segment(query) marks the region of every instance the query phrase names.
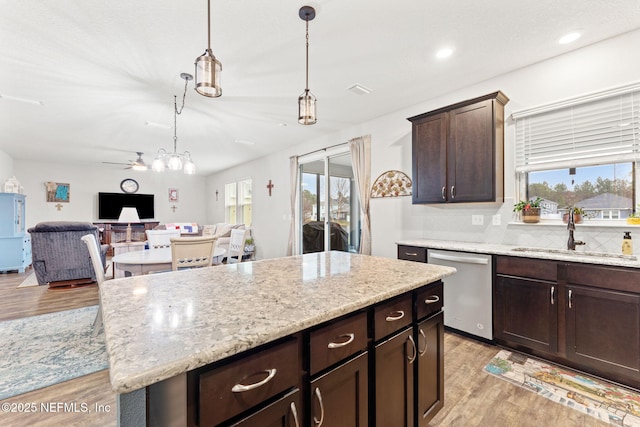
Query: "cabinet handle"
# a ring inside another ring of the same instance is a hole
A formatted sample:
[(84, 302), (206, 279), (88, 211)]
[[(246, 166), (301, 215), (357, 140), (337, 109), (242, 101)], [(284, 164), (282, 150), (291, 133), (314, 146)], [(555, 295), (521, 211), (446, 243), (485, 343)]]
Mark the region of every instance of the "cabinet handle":
[(419, 335), (423, 338), (424, 342), (424, 350), (420, 350), (418, 344), (418, 348), (419, 356), (422, 357), (427, 352), (428, 346), (428, 342), (425, 334), (421, 327), (419, 330)]
[(237, 384), (232, 387), (232, 392), (236, 393), (241, 392), (249, 391), (260, 387), (266, 384), (274, 378), (278, 370), (274, 368), (268, 370), (262, 371), (268, 373), (268, 375), (265, 379), (253, 384), (247, 385)]
[(455, 197), (455, 186), (451, 186), (451, 191), (450, 189), (451, 194), (451, 198), (454, 199)]
[(323, 424), (324, 416), (324, 409), (323, 402), (320, 390), (321, 389), (317, 388), (315, 390), (315, 395), (320, 407), (320, 411), (321, 411), (319, 420), (314, 416), (314, 423), (319, 427)]
[(290, 406), (290, 410), (294, 419), (295, 427), (299, 427), (299, 422), (296, 405), (295, 406), (295, 402), (291, 402)]
[(441, 300), (440, 299), (439, 296), (435, 295), (432, 295), (424, 300), (425, 304), (431, 304), (436, 303)]
[(554, 297), (555, 293), (555, 288), (556, 287), (552, 286), (550, 291), (551, 297), (551, 305), (553, 305), (555, 304), (554, 300), (555, 301)]
[(569, 290), (568, 293), (568, 307), (571, 308), (572, 308), (572, 290)]
[(350, 344), (354, 341), (355, 337), (355, 334), (351, 333), (347, 334), (340, 335), (340, 337), (348, 337), (347, 341), (338, 343), (334, 342), (330, 342), (327, 347), (330, 349), (340, 348), (346, 346)]
[(410, 334), (409, 336), (409, 342), (411, 343), (412, 351), (412, 355), (407, 357), (409, 364), (412, 364), (415, 360), (417, 356), (417, 351), (414, 339), (413, 338)]
[(441, 190), (441, 196), (443, 200), (446, 200), (446, 188), (444, 185)]
[(413, 253), (405, 252), (405, 255), (408, 256), (415, 256), (419, 255), (417, 253)]
[(397, 311), (396, 312), (396, 313), (400, 313), (396, 316), (387, 316), (385, 320), (388, 322), (396, 321), (401, 319), (404, 318), (405, 314), (405, 312), (401, 310)]

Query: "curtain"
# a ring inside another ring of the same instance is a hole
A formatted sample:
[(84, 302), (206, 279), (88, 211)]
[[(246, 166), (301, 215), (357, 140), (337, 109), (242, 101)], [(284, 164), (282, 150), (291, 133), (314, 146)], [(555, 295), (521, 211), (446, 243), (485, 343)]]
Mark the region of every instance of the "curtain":
[(362, 214), (362, 226), (359, 249), (359, 253), (369, 255), (371, 255), (371, 236), (370, 213), (370, 178), (371, 168), (370, 164), (371, 150), (371, 137), (368, 135), (355, 138), (349, 141), (349, 145), (353, 169), (356, 190)]
[(287, 249), (287, 255), (289, 256), (297, 254), (296, 247), (296, 198), (299, 180), (299, 175), (298, 156), (291, 156), (290, 159), (290, 214), (291, 218), (288, 244)]

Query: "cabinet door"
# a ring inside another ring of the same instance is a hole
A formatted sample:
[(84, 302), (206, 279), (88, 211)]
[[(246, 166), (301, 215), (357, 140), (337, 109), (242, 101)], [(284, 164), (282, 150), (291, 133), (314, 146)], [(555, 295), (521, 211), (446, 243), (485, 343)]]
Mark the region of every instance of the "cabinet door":
[(492, 100), (487, 100), (456, 109), (449, 113), (449, 128), (447, 158), (447, 189), (449, 202), (470, 202), (495, 201), (496, 177), (494, 134)]
[(583, 366), (592, 367), (608, 373), (620, 374), (630, 378), (638, 379), (640, 375), (640, 295), (595, 288), (572, 285), (567, 285), (566, 323), (567, 333), (567, 357)]
[(359, 356), (341, 365), (316, 379), (311, 382), (311, 426), (318, 427), (331, 427), (335, 426), (346, 427), (368, 427), (368, 354), (365, 352)]
[(412, 336), (414, 328), (409, 328), (377, 345), (375, 351), (375, 377), (376, 385), (375, 396), (376, 426), (404, 426), (409, 427), (414, 425), (414, 365), (417, 355), (417, 350)]
[(297, 389), (295, 392), (291, 393), (272, 404), (260, 410), (246, 418), (236, 423), (232, 424), (233, 427), (252, 427), (256, 426), (267, 427), (301, 427), (303, 424), (303, 417), (300, 399), (300, 393)]
[(417, 411), (418, 427), (426, 427), (429, 422), (440, 410), (444, 405), (444, 329), (443, 312), (440, 313), (418, 324), (416, 341), (418, 353), (417, 358)]
[(420, 120), (413, 123), (413, 136), (412, 140), (413, 160), (413, 203), (439, 203), (447, 201), (447, 132), (448, 121), (446, 113), (440, 113)]
[(511, 345), (522, 345), (528, 348), (540, 350), (551, 353), (556, 352), (558, 348), (558, 332), (557, 283), (551, 282), (525, 279), (516, 277), (497, 275), (495, 284), (494, 305), (494, 333), (496, 340), (500, 343)]

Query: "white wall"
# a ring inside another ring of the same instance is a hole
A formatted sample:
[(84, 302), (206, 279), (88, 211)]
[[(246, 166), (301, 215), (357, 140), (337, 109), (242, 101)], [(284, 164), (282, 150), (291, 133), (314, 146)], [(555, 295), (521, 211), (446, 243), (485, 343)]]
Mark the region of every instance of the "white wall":
[[(124, 178), (133, 178), (140, 184), (139, 194), (155, 194), (155, 218), (162, 223), (171, 222), (196, 222), (202, 224), (206, 221), (206, 207), (202, 199), (205, 191), (205, 177), (191, 176), (173, 172), (155, 173), (150, 171), (140, 172), (98, 164), (93, 164), (83, 167), (71, 165), (15, 160), (14, 165), (15, 176), (24, 188), (27, 197), (26, 210), (26, 223), (28, 228), (42, 221), (89, 221), (94, 222), (98, 220), (97, 192), (121, 192), (120, 183)], [(47, 181), (66, 183), (70, 184), (70, 203), (61, 203), (62, 207), (58, 212), (56, 207), (57, 203), (46, 202), (45, 185)], [(179, 200), (175, 203), (168, 201), (168, 188), (179, 188)], [(175, 212), (170, 209), (174, 204), (177, 208)]]
[[(398, 169), (411, 176), (411, 125), (405, 118), (499, 90), (503, 91), (511, 100), (505, 107), (505, 118), (515, 111), (554, 101), (640, 80), (640, 61), (636, 47), (640, 45), (640, 31), (635, 31), (477, 84), (346, 129), (330, 137), (302, 143), (294, 149), (285, 150), (256, 161), (207, 177), (207, 215), (209, 222), (221, 222), (224, 218), (223, 204), (224, 184), (248, 177), (253, 178), (254, 228), (258, 258), (285, 256), (289, 226), (289, 155), (301, 155), (313, 150), (343, 142), (357, 136), (368, 134), (372, 135), (372, 181), (385, 170)], [(562, 227), (508, 224), (512, 217), (515, 189), (514, 158), (514, 122), (507, 119), (505, 131), (505, 202), (496, 204), (475, 204), (436, 206), (411, 205), (411, 197), (375, 199), (371, 202), (373, 255), (396, 257), (395, 241), (402, 239), (428, 238), (513, 244), (533, 244), (537, 246), (562, 247), (566, 239), (566, 230)], [(579, 226), (575, 237), (587, 241), (589, 250), (618, 251), (622, 234), (620, 229)], [(484, 226), (471, 226), (471, 214), (484, 216)], [(273, 197), (268, 198), (265, 186), (270, 178), (274, 183)], [(491, 226), (492, 216), (498, 214), (501, 218), (501, 226)], [(219, 202), (214, 202), (216, 188), (219, 192)], [(418, 100), (407, 100), (408, 106)]]
[(14, 167), (13, 164), (13, 160), (11, 157), (1, 150), (0, 151), (0, 184), (3, 184), (6, 180), (10, 178), (14, 175), (13, 171)]

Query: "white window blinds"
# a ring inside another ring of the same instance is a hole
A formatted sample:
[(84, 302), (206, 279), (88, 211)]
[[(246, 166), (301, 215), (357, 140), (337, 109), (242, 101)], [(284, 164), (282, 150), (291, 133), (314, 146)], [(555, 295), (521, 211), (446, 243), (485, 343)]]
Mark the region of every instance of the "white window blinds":
[(623, 162), (636, 161), (640, 148), (640, 83), (565, 101), (513, 114), (516, 124), (516, 172), (523, 172)]

